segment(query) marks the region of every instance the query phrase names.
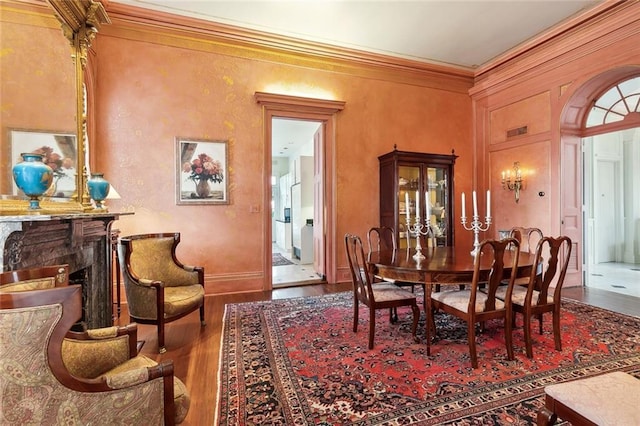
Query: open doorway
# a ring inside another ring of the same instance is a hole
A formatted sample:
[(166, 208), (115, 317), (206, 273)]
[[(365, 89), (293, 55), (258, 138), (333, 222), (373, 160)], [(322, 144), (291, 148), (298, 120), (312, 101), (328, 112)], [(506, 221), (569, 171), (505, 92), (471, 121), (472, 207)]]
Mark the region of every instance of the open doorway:
[(585, 251), (585, 286), (614, 292), (636, 297), (640, 297), (640, 260), (638, 255), (640, 240), (639, 200), (636, 194), (640, 191), (640, 173), (636, 171), (640, 163), (640, 128), (632, 128), (583, 138), (584, 165), (583, 170), (585, 223), (584, 221)]
[[(319, 210), (315, 204), (316, 200), (323, 200), (315, 192), (314, 177), (318, 174), (316, 168), (316, 142), (323, 122), (279, 117), (273, 117), (271, 124), (272, 203), (272, 284), (273, 288), (294, 285), (315, 284), (323, 281), (322, 271), (317, 270), (313, 260), (318, 256), (313, 252), (316, 248), (313, 241), (314, 225), (320, 219), (315, 212)], [(325, 141), (320, 140), (320, 149)]]

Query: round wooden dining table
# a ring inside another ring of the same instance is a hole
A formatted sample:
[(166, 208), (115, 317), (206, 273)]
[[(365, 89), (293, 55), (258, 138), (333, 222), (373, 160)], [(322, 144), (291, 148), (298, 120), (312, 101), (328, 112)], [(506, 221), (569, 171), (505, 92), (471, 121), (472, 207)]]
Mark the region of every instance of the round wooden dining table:
[[(421, 250), (425, 259), (417, 259), (413, 257), (416, 253), (415, 249), (401, 249), (371, 252), (368, 256), (368, 262), (371, 272), (376, 276), (390, 280), (412, 282), (423, 285), (425, 295), (423, 303), (426, 316), (426, 324), (431, 324), (430, 299), (433, 286), (458, 285), (471, 282), (473, 277), (475, 257), (471, 255), (468, 247), (454, 246), (455, 247), (431, 247)], [(517, 277), (529, 277), (535, 258), (535, 253), (520, 252), (516, 271)], [(480, 274), (479, 281), (487, 281), (492, 263), (491, 258), (480, 256)], [(504, 260), (505, 266), (505, 274), (512, 274), (509, 266), (512, 262), (511, 253), (507, 252)]]

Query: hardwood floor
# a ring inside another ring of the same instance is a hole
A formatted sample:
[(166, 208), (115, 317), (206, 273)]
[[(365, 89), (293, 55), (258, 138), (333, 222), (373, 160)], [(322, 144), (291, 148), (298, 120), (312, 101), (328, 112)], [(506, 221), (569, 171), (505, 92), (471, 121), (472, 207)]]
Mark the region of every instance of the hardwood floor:
[[(326, 294), (343, 291), (350, 291), (351, 283), (337, 284), (310, 285), (277, 289), (270, 292), (262, 292), (227, 295), (207, 296), (205, 304), (207, 325), (200, 328), (198, 312), (166, 325), (166, 342), (167, 352), (161, 355), (157, 353), (157, 338), (155, 326), (138, 324), (138, 339), (146, 341), (140, 353), (158, 361), (172, 359), (174, 364), (175, 375), (184, 381), (191, 396), (191, 404), (189, 412), (183, 425), (213, 425), (217, 399), (217, 381), (222, 332), (222, 322), (225, 304), (269, 300)], [(569, 288), (563, 290), (563, 296), (604, 308), (640, 317), (640, 299), (602, 290), (586, 288)], [(125, 324), (129, 322), (126, 306), (124, 304), (118, 323)]]

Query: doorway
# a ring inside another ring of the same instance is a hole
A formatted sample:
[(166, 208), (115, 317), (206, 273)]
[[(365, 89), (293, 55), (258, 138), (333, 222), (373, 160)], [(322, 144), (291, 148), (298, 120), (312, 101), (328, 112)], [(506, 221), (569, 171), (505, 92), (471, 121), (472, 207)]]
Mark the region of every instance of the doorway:
[[(560, 217), (561, 233), (570, 237), (573, 241), (572, 262), (565, 278), (565, 287), (577, 286), (592, 287), (603, 285), (606, 291), (637, 295), (640, 272), (640, 199), (638, 193), (640, 177), (640, 104), (638, 96), (640, 84), (640, 67), (631, 66), (612, 69), (576, 85), (576, 91), (572, 93), (564, 106), (560, 119), (561, 142), (559, 175), (561, 179), (560, 203)], [(613, 257), (615, 261), (597, 263), (596, 259), (609, 259)], [(599, 268), (615, 267), (605, 270)]]
[[(337, 217), (336, 206), (335, 137), (336, 114), (344, 109), (346, 102), (267, 93), (257, 91), (254, 96), (257, 102), (263, 109), (264, 137), (264, 185), (263, 206), (270, 206), (272, 201), (272, 152), (272, 122), (273, 118), (309, 121), (316, 121), (322, 124), (314, 139), (314, 158), (313, 195), (319, 198), (314, 200), (313, 249), (315, 271), (319, 271), (328, 283), (336, 282), (337, 270), (336, 237), (335, 233)], [(272, 275), (272, 219), (271, 208), (265, 208), (263, 217), (264, 235), (265, 235), (263, 257), (264, 273), (263, 290), (273, 290)]]
[(585, 225), (585, 263), (584, 286), (632, 296), (640, 297), (640, 260), (637, 255), (640, 233), (637, 222), (638, 209), (633, 206), (639, 202), (636, 195), (640, 189), (640, 175), (634, 170), (640, 160), (640, 127), (622, 130), (583, 138), (584, 164), (583, 168)]
[[(308, 120), (301, 120), (278, 117), (273, 117), (271, 122), (272, 184), (272, 284), (274, 288), (294, 285), (315, 284), (322, 282), (323, 278), (320, 272), (315, 269), (314, 262), (313, 227), (319, 218), (315, 217), (314, 201), (318, 198), (315, 194), (313, 181), (315, 160), (314, 140), (323, 122)], [(321, 150), (324, 145), (324, 140), (320, 140)]]

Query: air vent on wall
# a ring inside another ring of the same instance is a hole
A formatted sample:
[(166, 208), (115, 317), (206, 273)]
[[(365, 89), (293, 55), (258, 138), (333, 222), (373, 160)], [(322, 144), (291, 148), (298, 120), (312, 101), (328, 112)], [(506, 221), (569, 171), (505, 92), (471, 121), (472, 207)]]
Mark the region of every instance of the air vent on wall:
[(528, 128), (527, 126), (523, 126), (518, 128), (512, 129), (507, 131), (507, 138), (524, 135), (528, 133)]

